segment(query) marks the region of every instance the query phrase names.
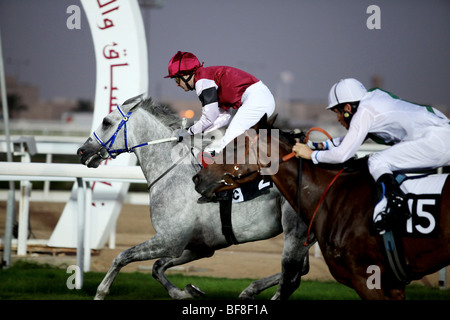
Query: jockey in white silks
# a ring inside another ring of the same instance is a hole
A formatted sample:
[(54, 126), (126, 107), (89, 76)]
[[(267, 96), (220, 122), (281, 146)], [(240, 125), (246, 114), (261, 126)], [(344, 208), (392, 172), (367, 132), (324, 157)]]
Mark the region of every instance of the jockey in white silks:
[(392, 201), (404, 211), (409, 212), (403, 193), (392, 175), (394, 171), (437, 168), (450, 165), (450, 120), (442, 113), (433, 107), (420, 105), (405, 101), (389, 93), (377, 88), (369, 91), (357, 80), (349, 78), (341, 80), (333, 85), (329, 93), (328, 100), (329, 104), (327, 108), (335, 112), (338, 120), (348, 131), (345, 136), (333, 140), (334, 144), (329, 141), (307, 145), (298, 143), (293, 148), (298, 157), (310, 159), (316, 164), (321, 163), (341, 163), (350, 159), (369, 136), (374, 140), (391, 146), (391, 147), (371, 155), (368, 160), (369, 171), (382, 191), (382, 195), (374, 209), (374, 227), (377, 232), (383, 233), (386, 226), (386, 208)]

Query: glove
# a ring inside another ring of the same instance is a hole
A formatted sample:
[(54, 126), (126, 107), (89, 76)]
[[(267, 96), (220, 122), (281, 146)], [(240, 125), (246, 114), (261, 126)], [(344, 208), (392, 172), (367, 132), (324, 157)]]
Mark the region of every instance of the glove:
[(293, 146), (292, 151), (294, 151), (296, 153), (296, 157), (298, 158), (302, 158), (310, 160), (313, 152), (306, 144), (298, 143), (297, 143)]
[(178, 142), (184, 141), (183, 140), (183, 139), (185, 136), (189, 136), (189, 134), (187, 130), (183, 129), (179, 129), (176, 133), (175, 137), (176, 136), (178, 140)]
[(313, 150), (317, 150), (321, 148), (319, 148), (319, 143), (312, 142), (311, 140), (308, 140), (307, 143), (306, 143), (309, 148)]

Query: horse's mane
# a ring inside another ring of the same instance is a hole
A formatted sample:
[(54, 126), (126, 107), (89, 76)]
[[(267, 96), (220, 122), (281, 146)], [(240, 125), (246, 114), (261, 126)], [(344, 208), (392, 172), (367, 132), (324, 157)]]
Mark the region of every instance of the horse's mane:
[[(344, 167), (347, 169), (347, 172), (360, 172), (364, 174), (368, 174), (368, 168), (367, 164), (368, 156), (360, 158), (353, 157), (343, 163), (333, 164), (321, 163), (315, 166), (326, 169), (333, 170), (338, 170)], [(297, 139), (304, 143), (307, 134), (307, 130), (298, 130), (298, 129), (290, 131), (283, 130), (278, 128), (272, 124), (266, 123), (262, 126), (266, 129), (279, 129), (279, 138), (290, 146), (295, 145)]]
[(139, 106), (146, 111), (157, 118), (161, 122), (165, 125), (171, 128), (179, 128), (181, 119), (167, 106), (154, 103), (153, 98), (147, 98), (142, 101)]
[(292, 146), (296, 143), (296, 139), (299, 139), (300, 142), (304, 142), (304, 141), (306, 137), (306, 133), (302, 130), (297, 130), (287, 131), (279, 129), (279, 135), (281, 139), (287, 143)]

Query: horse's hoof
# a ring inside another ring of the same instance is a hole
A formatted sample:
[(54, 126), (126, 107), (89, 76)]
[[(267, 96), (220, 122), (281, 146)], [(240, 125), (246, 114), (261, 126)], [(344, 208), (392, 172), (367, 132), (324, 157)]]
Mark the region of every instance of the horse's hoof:
[(94, 298), (94, 300), (104, 300), (104, 295), (96, 294)]
[(244, 290), (239, 296), (238, 298), (241, 300), (254, 300), (255, 298), (253, 294), (249, 293)]
[(193, 298), (197, 298), (202, 296), (205, 295), (205, 292), (204, 292), (199, 288), (196, 286), (192, 284), (188, 284), (187, 286), (186, 284), (185, 291), (187, 291)]

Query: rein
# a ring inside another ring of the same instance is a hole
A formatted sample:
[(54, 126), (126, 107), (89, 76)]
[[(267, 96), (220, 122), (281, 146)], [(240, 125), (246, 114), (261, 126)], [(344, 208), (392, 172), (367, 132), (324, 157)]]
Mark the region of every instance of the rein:
[[(132, 113), (131, 111), (125, 115), (118, 104), (117, 107), (122, 116), (122, 119), (115, 132), (107, 142), (103, 142), (101, 138), (94, 132), (94, 136), (97, 140), (105, 149), (110, 157), (114, 159), (120, 154), (126, 152), (131, 153), (136, 149), (140, 147), (156, 144), (174, 141), (178, 141), (178, 137), (172, 137), (155, 140), (143, 143), (130, 147), (128, 147), (127, 136), (127, 128), (126, 124), (130, 117)], [(159, 176), (159, 177), (149, 184), (148, 189), (149, 191), (154, 184), (158, 182), (161, 179), (179, 164), (190, 152), (187, 152), (175, 163)], [(124, 138), (125, 148), (112, 150), (111, 149), (115, 141), (118, 134), (123, 127), (124, 129)], [(102, 152), (100, 150), (98, 154), (102, 159), (106, 159), (109, 157), (103, 157)]]
[[(239, 173), (236, 177), (235, 174), (240, 168), (241, 167), (237, 164), (235, 165), (232, 172), (231, 173), (227, 172), (223, 173), (223, 177), (227, 176), (231, 177), (232, 180), (241, 179), (251, 175), (252, 174), (256, 173), (260, 173), (261, 169), (261, 167), (259, 163), (259, 159), (257, 156), (258, 164), (258, 170), (253, 171), (243, 174)], [(259, 137), (259, 132), (255, 139), (253, 139), (249, 136), (246, 134), (250, 140), (250, 144), (249, 148), (245, 150), (245, 155), (244, 153), (242, 163), (244, 163), (245, 159), (250, 152), (251, 147), (257, 142), (257, 138)], [(235, 184), (233, 183), (235, 182), (229, 183), (225, 181), (227, 180), (223, 179), (218, 181), (218, 183), (222, 183), (227, 186), (231, 186)]]
[[(304, 246), (308, 246), (310, 243), (310, 233), (312, 226), (314, 220), (320, 206), (329, 190), (340, 175), (344, 170), (346, 168), (342, 168), (330, 182), (319, 200), (309, 224), (307, 231), (307, 237), (305, 243), (304, 241)], [(302, 160), (300, 157), (298, 165), (298, 173), (299, 171), (298, 180), (298, 196), (297, 194), (298, 202), (298, 209), (300, 212), (301, 195), (302, 173)], [(321, 128), (317, 127), (313, 127), (308, 130), (304, 143), (308, 143), (311, 132), (317, 131), (322, 133), (330, 139), (334, 146), (336, 146), (334, 143), (332, 138), (328, 132)], [(291, 159), (296, 156), (296, 152), (292, 152), (280, 158), (279, 163), (285, 162)], [(235, 171), (240, 168), (235, 166)]]
[(335, 176), (330, 182), (327, 187), (322, 194), (321, 198), (320, 198), (318, 203), (315, 209), (312, 217), (309, 224), (307, 231), (307, 238), (305, 242), (304, 241), (304, 246), (308, 246), (310, 244), (310, 240), (309, 239), (311, 227), (320, 206), (325, 197), (329, 190), (340, 175), (345, 169), (346, 168), (343, 168), (339, 170), (339, 171)]
[[(239, 174), (235, 177), (235, 173), (240, 169), (239, 165), (235, 165), (231, 173), (227, 172), (222, 176), (228, 176), (232, 178), (232, 180), (241, 179), (255, 173), (261, 173), (261, 166), (259, 162), (259, 157), (257, 157), (258, 161), (258, 170), (253, 171), (243, 174)], [(308, 130), (304, 143), (308, 142), (311, 131), (317, 131), (322, 133), (326, 136), (332, 141), (333, 145), (335, 145), (330, 134), (322, 128), (318, 127), (313, 127)], [(292, 152), (279, 159), (279, 163), (285, 162), (293, 158), (297, 154), (294, 152)], [(252, 146), (256, 143), (257, 137), (259, 137), (259, 133), (255, 139), (251, 139), (251, 142), (249, 147), (246, 151), (244, 155), (244, 159), (249, 153)], [(222, 183), (228, 186), (235, 184), (233, 183), (228, 183), (223, 179), (217, 182)], [(299, 164), (299, 169), (301, 169), (301, 164)], [(301, 182), (301, 177), (299, 181)], [(301, 172), (301, 170), (298, 171)]]
[[(340, 175), (344, 170), (346, 168), (342, 168), (330, 182), (319, 200), (309, 224), (307, 231), (307, 237), (305, 243), (304, 241), (304, 246), (308, 246), (310, 243), (310, 233), (312, 226), (314, 220), (320, 206), (329, 190), (334, 183)], [(298, 179), (298, 196), (297, 194), (298, 202), (298, 209), (300, 212), (300, 207), (302, 175), (302, 160), (300, 157), (299, 162), (299, 166), (298, 170), (299, 174)], [(332, 137), (328, 133), (328, 132), (321, 128), (317, 127), (313, 127), (308, 130), (304, 143), (308, 143), (310, 134), (313, 131), (318, 131), (322, 133), (330, 139), (334, 146), (336, 146), (333, 141)], [(293, 158), (296, 154), (295, 152), (291, 152), (280, 159), (280, 163), (287, 161)]]
[[(122, 119), (115, 132), (107, 142), (103, 142), (101, 138), (94, 132), (94, 136), (97, 140), (105, 149), (110, 157), (114, 159), (120, 154), (126, 152), (130, 153), (135, 151), (134, 149), (145, 146), (149, 145), (162, 143), (166, 142), (177, 141), (177, 137), (172, 137), (155, 140), (147, 142), (130, 147), (128, 147), (127, 136), (127, 128), (126, 124), (130, 117), (132, 113), (131, 111), (125, 115), (118, 104), (117, 107), (122, 116)], [(125, 148), (112, 150), (111, 149), (115, 141), (118, 134), (124, 127), (124, 140)], [(103, 157), (102, 152), (98, 152), (99, 156), (103, 159), (107, 159), (109, 157)]]
[[(322, 133), (330, 139), (334, 146), (336, 146), (333, 141), (332, 137), (330, 136), (328, 132), (323, 129), (319, 127), (313, 127), (308, 130), (304, 143), (307, 143), (309, 140), (309, 136), (312, 131), (317, 131)], [(280, 163), (287, 161), (294, 157), (297, 154), (294, 152), (292, 152), (284, 156), (280, 159)]]
[[(341, 168), (335, 176), (330, 182), (324, 191), (321, 197), (318, 202), (311, 219), (307, 231), (307, 237), (304, 246), (308, 246), (310, 243), (310, 235), (312, 224), (319, 209), (325, 197), (329, 190), (337, 179), (346, 168)], [(239, 165), (234, 165), (234, 170), (230, 173), (226, 172), (223, 177), (230, 176), (233, 180), (240, 179), (249, 175), (255, 173), (261, 172), (261, 166), (258, 160), (258, 170), (246, 173), (244, 175), (240, 174), (237, 176), (233, 175), (239, 170)], [(298, 209), (300, 212), (301, 195), (302, 173), (302, 160), (300, 157), (298, 165), (298, 193), (297, 197), (298, 201)], [(308, 130), (304, 143), (308, 143), (310, 134), (313, 131), (318, 131), (322, 133), (330, 139), (334, 146), (336, 146), (333, 141), (332, 137), (324, 129), (317, 127), (313, 127)], [(282, 157), (279, 161), (280, 164), (289, 160), (296, 156), (296, 152), (292, 152)], [(250, 145), (245, 153), (244, 158), (249, 154), (251, 146), (256, 142), (252, 140)], [(223, 179), (217, 182), (230, 186), (235, 183), (228, 183)]]

